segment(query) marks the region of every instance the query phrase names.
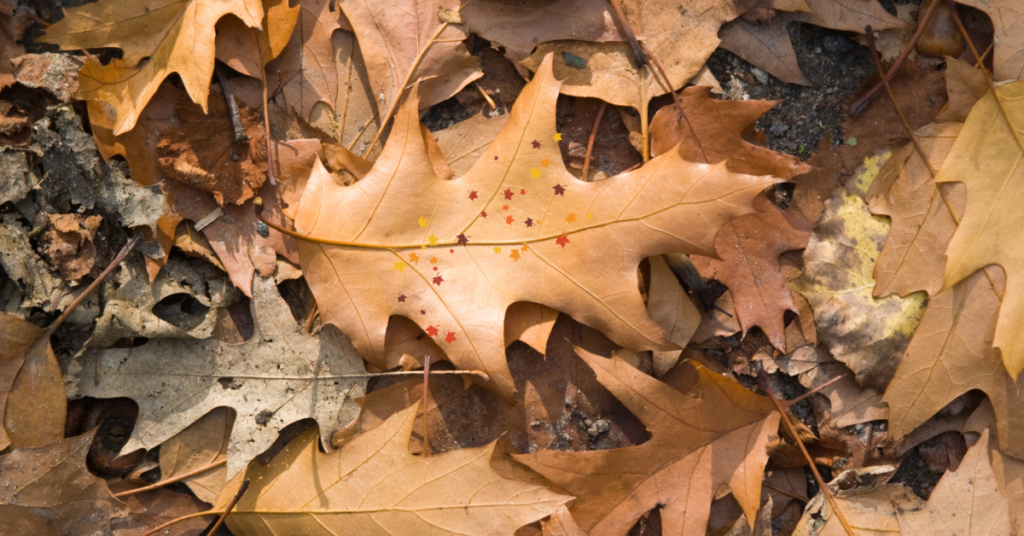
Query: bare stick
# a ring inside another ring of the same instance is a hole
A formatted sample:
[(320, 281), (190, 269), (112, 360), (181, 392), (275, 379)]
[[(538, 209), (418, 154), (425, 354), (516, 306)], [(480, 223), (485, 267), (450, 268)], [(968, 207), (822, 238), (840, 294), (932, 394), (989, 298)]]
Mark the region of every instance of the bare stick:
[(305, 324), (304, 329), (307, 334), (312, 332), (314, 325), (315, 319), (318, 313), (318, 303), (314, 302), (313, 306), (306, 320)]
[(428, 418), (428, 401), (430, 397), (429, 385), (430, 367), (430, 356), (428, 355), (425, 360), (424, 364), (423, 379), (423, 385), (424, 393), (422, 398), (423, 414), (423, 456), (430, 456)]
[(181, 516), (164, 523), (146, 532), (141, 536), (151, 536), (165, 529), (165, 528), (186, 520), (209, 515), (218, 515), (222, 512), (218, 510), (206, 510), (208, 511), (194, 513)]
[(651, 60), (663, 79), (663, 83), (668, 93), (672, 96), (676, 106), (680, 113), (684, 113), (681, 99), (679, 95), (673, 90), (671, 82), (666, 72), (663, 68), (661, 64), (650, 49), (645, 44), (640, 43), (641, 46)]
[(850, 373), (848, 372), (831, 379), (809, 391), (793, 399), (789, 400), (783, 401), (784, 406), (788, 408), (805, 399), (819, 392), (825, 388), (833, 384), (850, 375)]
[(267, 153), (267, 166), (268, 182), (273, 186), (277, 185), (274, 173), (274, 166), (272, 150), (272, 138), (269, 117), (269, 109), (267, 91), (267, 75), (264, 67), (263, 74), (263, 87), (262, 94), (263, 106), (264, 124), (266, 137)]
[(113, 496), (118, 498), (145, 492), (163, 487), (170, 484), (184, 480), (226, 464), (226, 458), (224, 459), (175, 477), (160, 481), (151, 485), (142, 487), (113, 494)]
[(487, 103), (492, 110), (496, 110), (496, 104), (484, 88), (480, 86), (480, 84), (476, 81), (472, 82), (476, 88), (480, 93)]
[(223, 523), (233, 508), (237, 505), (249, 486), (250, 482), (249, 480), (244, 480), (241, 485), (238, 491), (231, 501), (227, 506), (224, 511), (213, 526), (207, 533), (207, 534), (213, 535)]
[(223, 66), (219, 63), (215, 63), (215, 71), (217, 78), (222, 90), (222, 95), (227, 104), (232, 125), (233, 135), (233, 141), (236, 143), (243, 143), (249, 139), (242, 124), (239, 110), (225, 72)]
[(592, 153), (597, 131), (607, 107), (607, 103), (603, 100), (596, 115), (589, 138), (582, 171), (582, 176), (583, 180), (589, 182), (589, 167)]
[(635, 33), (625, 16), (620, 0), (608, 0), (622, 28), (626, 38), (629, 43), (633, 53), (633, 62), (635, 67), (640, 68), (645, 64), (645, 60)]
[(762, 485), (770, 489), (788, 496), (805, 503), (807, 502), (807, 498), (798, 495), (794, 493), (778, 487), (771, 484), (763, 480)]
[(933, 2), (923, 16), (919, 19), (918, 28), (911, 40), (897, 59), (890, 70), (887, 74), (880, 68), (878, 72), (882, 80), (864, 95), (855, 101), (850, 107), (850, 113), (855, 116), (860, 114), (866, 106), (883, 88), (885, 83), (887, 83), (901, 66), (910, 54), (922, 36), (935, 10), (937, 5), (941, 0), (933, 0)]
[(762, 390), (775, 406), (781, 417), (782, 421), (798, 445), (814, 476), (822, 492), (848, 536), (857, 536), (843, 514), (820, 474), (813, 460), (799, 436), (795, 427), (790, 420), (786, 410), (780, 403), (771, 389), (767, 376), (761, 363), (757, 361), (757, 373), (758, 383)]

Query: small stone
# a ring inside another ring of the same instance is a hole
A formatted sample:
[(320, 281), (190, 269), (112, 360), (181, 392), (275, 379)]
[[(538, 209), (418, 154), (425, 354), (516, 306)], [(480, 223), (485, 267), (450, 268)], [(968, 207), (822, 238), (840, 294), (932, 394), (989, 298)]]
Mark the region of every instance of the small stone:
[(789, 127), (781, 121), (775, 121), (770, 125), (769, 130), (771, 134), (777, 136), (781, 135), (789, 130)]
[(587, 432), (589, 436), (594, 437), (609, 431), (610, 427), (609, 423), (602, 419), (598, 419), (591, 424), (588, 428)]
[(751, 69), (751, 72), (758, 81), (762, 84), (767, 84), (769, 81), (769, 77), (767, 73), (762, 70), (755, 67)]
[(848, 52), (853, 49), (853, 43), (849, 40), (839, 35), (829, 34), (823, 40), (823, 45), (826, 50), (833, 54), (840, 54)]
[(261, 237), (267, 238), (269, 235), (269, 229), (267, 225), (263, 222), (259, 221), (256, 226), (257, 232)]

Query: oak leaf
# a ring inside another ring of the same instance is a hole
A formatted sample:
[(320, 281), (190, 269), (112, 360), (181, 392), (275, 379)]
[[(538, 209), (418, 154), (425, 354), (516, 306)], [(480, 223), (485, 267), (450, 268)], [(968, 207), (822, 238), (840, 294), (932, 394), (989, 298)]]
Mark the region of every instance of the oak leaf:
[(994, 34), (993, 39), (994, 51), (992, 61), (996, 80), (1019, 80), (1024, 79), (1024, 7), (1012, 0), (962, 0), (962, 4), (973, 7), (986, 13), (992, 21)]
[(764, 22), (751, 22), (741, 17), (723, 25), (719, 35), (722, 41), (718, 46), (729, 51), (774, 76), (783, 82), (808, 86), (813, 85), (801, 71), (788, 31), (788, 24), (793, 21), (793, 17), (785, 13), (780, 13)]
[(759, 118), (776, 105), (777, 101), (754, 100), (738, 101), (711, 99), (711, 87), (697, 86), (684, 89), (681, 95), (683, 113), (675, 106), (665, 106), (656, 113), (650, 125), (652, 155), (662, 154), (677, 146), (684, 160), (693, 162), (714, 163), (725, 161), (729, 169), (736, 172), (759, 175), (764, 174), (787, 178), (809, 172), (812, 168), (795, 157), (757, 146), (743, 139), (742, 132), (752, 126)]
[(50, 343), (51, 331), (41, 329), (18, 317), (5, 313), (0, 313), (0, 419), (0, 451), (6, 448), (38, 447), (63, 438), (67, 408), (66, 394), (60, 368)]
[[(889, 224), (883, 217), (870, 215), (862, 198), (846, 189), (838, 189), (826, 203), (826, 209), (812, 233), (804, 254), (805, 272), (792, 282), (793, 288), (805, 297), (812, 308), (819, 338), (836, 358), (856, 373), (857, 381), (863, 386), (883, 390), (895, 372), (898, 362), (896, 357), (905, 349), (920, 320), (925, 304), (925, 293), (916, 293), (903, 298), (892, 296), (879, 300), (872, 296), (874, 264), (888, 236)], [(879, 169), (873, 168), (857, 178), (855, 182), (861, 192), (867, 189)]]
[(467, 34), (456, 25), (442, 23), (438, 15), (440, 7), (458, 13), (460, 5), (457, 0), (390, 0), (384, 3), (371, 0), (343, 0), (338, 4), (353, 28), (369, 77), (378, 110), (388, 110), (395, 105), (407, 84), (420, 80), (421, 109), (446, 100), (472, 81), (483, 76), (478, 59), (470, 54), (464, 43)]
[[(380, 112), (370, 82), (365, 63), (353, 33), (339, 30), (334, 32), (332, 38), (334, 71), (337, 77), (337, 97), (333, 103), (323, 103), (313, 107), (309, 120), (310, 124), (333, 138), (349, 152), (363, 155), (380, 127)], [(370, 154), (370, 159), (375, 159), (380, 149), (376, 144)]]
[[(517, 100), (507, 126), (465, 175), (449, 181), (436, 176), (421, 138), (415, 97), (398, 114), (388, 144), (368, 175), (351, 187), (340, 186), (317, 164), (297, 209), (295, 224), (303, 269), (325, 321), (343, 327), (369, 362), (382, 368), (385, 329), (390, 315), (406, 315), (422, 327), (433, 326), (456, 333), (456, 341), (442, 345), (458, 368), (484, 370), (507, 397), (514, 387), (503, 359), (503, 318), (508, 305), (521, 300), (550, 306), (602, 330), (619, 343), (637, 349), (669, 350), (675, 347), (647, 315), (637, 289), (636, 265), (647, 255), (670, 251), (712, 254), (714, 233), (727, 221), (749, 211), (751, 198), (777, 179), (730, 173), (723, 165), (685, 163), (674, 150), (639, 169), (605, 181), (587, 184), (566, 171), (556, 142), (555, 105), (560, 83), (552, 75), (550, 58)], [(438, 264), (411, 260), (419, 254), (436, 256)], [(509, 202), (498, 194), (512, 185), (516, 193)], [(514, 216), (511, 226), (501, 217), (484, 218), (485, 213)], [(509, 259), (510, 249), (522, 250), (520, 261)], [(459, 235), (464, 235), (469, 243), (458, 246)]]
[(989, 90), (986, 80), (981, 70), (960, 59), (947, 57), (945, 74), (948, 102), (941, 112), (935, 117), (935, 121), (964, 122), (973, 107)]
[(716, 238), (716, 250), (721, 260), (695, 256), (693, 262), (704, 277), (718, 280), (729, 288), (740, 305), (735, 309), (745, 335), (751, 327), (759, 326), (775, 347), (784, 351), (786, 347), (784, 316), (785, 311), (799, 312), (779, 267), (779, 256), (788, 251), (806, 247), (812, 225), (799, 217), (781, 210), (765, 196), (760, 196), (754, 201), (758, 212), (738, 218), (725, 226)]
[(207, 113), (207, 100), (215, 62), (215, 23), (222, 17), (229, 14), (236, 16), (249, 27), (260, 28), (264, 13), (260, 0), (231, 0), (223, 3), (206, 0), (153, 0), (146, 2), (125, 2), (121, 0), (106, 0), (101, 2), (65, 10), (65, 18), (47, 29), (40, 41), (59, 45), (64, 50), (110, 47), (121, 48), (124, 58), (103, 66), (90, 59), (79, 73), (79, 97), (85, 100), (98, 100), (112, 106), (116, 114), (112, 128), (115, 136), (133, 129), (144, 108), (168, 76), (178, 74), (191, 99)]
[(863, 33), (866, 26), (871, 25), (875, 31), (903, 27), (905, 23), (885, 10), (880, 3), (869, 0), (806, 0), (807, 6), (811, 9), (792, 13), (795, 20), (831, 29)]
[[(169, 481), (220, 462), (226, 462), (227, 454), (230, 445), (232, 425), (235, 419), (233, 410), (227, 407), (218, 407), (209, 412), (177, 434), (162, 443), (159, 448), (159, 461), (161, 473), (161, 481)], [(223, 490), (227, 482), (227, 465), (221, 465), (182, 480), (199, 499), (212, 504)]]
[(216, 58), (238, 72), (260, 80), (264, 80), (264, 66), (280, 55), (290, 41), (299, 17), (300, 6), (290, 7), (286, 0), (263, 0), (264, 16), (261, 28), (251, 28), (236, 17), (226, 17), (218, 22), (215, 45)]
[[(511, 534), (519, 527), (546, 517), (571, 498), (538, 485), (503, 478), (490, 467), (495, 443), (482, 447), (452, 451), (432, 456), (412, 456), (408, 447), (419, 405), (416, 404), (394, 415), (376, 427), (354, 438), (333, 454), (321, 454), (316, 443), (316, 430), (311, 430), (293, 441), (267, 466), (251, 465), (245, 476), (252, 484), (228, 517), (227, 524), (237, 534), (252, 535), (306, 533), (310, 520), (332, 534), (387, 535), (424, 534), (433, 532), (472, 535)], [(223, 494), (215, 507), (222, 506), (231, 498)]]
[(279, 56), (267, 66), (267, 74), (273, 73), (278, 80), (270, 82), (272, 87), (280, 87), (285, 103), (304, 121), (309, 119), (314, 107), (321, 101), (333, 108), (338, 98), (339, 84), (333, 38), (333, 34), (342, 28), (339, 19), (343, 16), (335, 9), (330, 9), (333, 3), (327, 0), (300, 3), (296, 8), (300, 10), (294, 32)]
[[(662, 256), (649, 258), (651, 270), (647, 309), (651, 318), (661, 326), (666, 338), (677, 344), (681, 348), (686, 346), (702, 321), (701, 314)], [(653, 366), (655, 375), (660, 377), (676, 365), (681, 355), (681, 351), (677, 350), (662, 351), (656, 350), (653, 354)]]
[(776, 432), (779, 418), (769, 400), (746, 390), (734, 381), (694, 363), (696, 384), (685, 394), (644, 374), (617, 357), (608, 360), (578, 348), (577, 353), (593, 370), (599, 381), (648, 427), (652, 438), (641, 445), (604, 451), (564, 452), (548, 450), (513, 457), (577, 497), (570, 509), (577, 524), (591, 535), (625, 535), (638, 519), (651, 508), (659, 507), (665, 532), (671, 534), (701, 533), (705, 530), (711, 501), (720, 487), (727, 484), (752, 525), (759, 506), (768, 437)]
[(366, 378), (361, 358), (344, 336), (332, 327), (315, 335), (307, 334), (294, 320), (286, 303), (280, 296), (272, 279), (257, 278), (253, 285), (252, 315), (255, 320), (255, 335), (243, 344), (229, 344), (214, 340), (171, 339), (150, 341), (141, 347), (87, 351), (82, 358), (82, 367), (73, 383), (76, 396), (113, 397), (126, 396), (139, 403), (139, 419), (123, 452), (157, 446), (215, 407), (231, 406), (237, 413), (228, 450), (228, 476), (236, 474), (254, 457), (272, 444), (281, 428), (302, 418), (315, 418), (326, 437), (335, 429), (348, 423), (359, 411), (351, 399), (362, 394)]
[(998, 87), (995, 93), (990, 92), (975, 105), (936, 178), (936, 183), (962, 182), (968, 191), (966, 209), (946, 252), (948, 259), (945, 269), (945, 289), (990, 264), (1000, 264), (1007, 274), (1006, 291), (999, 313), (994, 344), (1001, 352), (1003, 361), (1011, 377), (1016, 378), (1024, 367), (1024, 301), (1021, 276), (1024, 265), (1024, 253), (1018, 248), (1008, 246), (1024, 238), (1019, 220), (1019, 201), (1024, 181), (1024, 169), (1018, 163), (1024, 152), (1020, 131), (1024, 122), (1024, 82), (1016, 82)]

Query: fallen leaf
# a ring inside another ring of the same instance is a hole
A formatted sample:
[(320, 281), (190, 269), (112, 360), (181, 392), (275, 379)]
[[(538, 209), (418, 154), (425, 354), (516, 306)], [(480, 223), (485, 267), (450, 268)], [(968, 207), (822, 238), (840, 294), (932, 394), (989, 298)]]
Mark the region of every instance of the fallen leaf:
[[(850, 367), (861, 385), (881, 390), (888, 384), (898, 364), (896, 357), (906, 348), (923, 312), (926, 296), (920, 292), (901, 298), (894, 296), (878, 300), (872, 296), (874, 264), (887, 238), (890, 225), (882, 217), (870, 215), (862, 198), (841, 188), (826, 203), (825, 211), (812, 233), (804, 254), (805, 266), (803, 274), (792, 282), (793, 288), (807, 299), (813, 310), (819, 339), (837, 359)], [(858, 186), (866, 190), (873, 178), (869, 173), (858, 178)]]
[(82, 64), (77, 58), (65, 54), (51, 53), (29, 54), (16, 57), (12, 60), (15, 70), (15, 76), (18, 83), (28, 87), (45, 89), (59, 100), (63, 102), (70, 102), (73, 98), (78, 89), (77, 73)]
[[(662, 329), (666, 338), (683, 348), (687, 345), (703, 319), (700, 312), (680, 284), (662, 256), (650, 257), (651, 276), (647, 309), (649, 315)], [(661, 377), (677, 364), (682, 352), (678, 350), (659, 351), (655, 350), (653, 355), (655, 376)]]
[(0, 450), (10, 447), (14, 448), (39, 447), (63, 438), (67, 408), (67, 400), (60, 368), (49, 341), (50, 333), (12, 315), (0, 312), (0, 330), (3, 334), (0, 340), (0, 415), (3, 419), (0, 429)]
[(734, 381), (695, 364), (697, 384), (688, 395), (650, 377), (617, 358), (609, 360), (580, 349), (576, 352), (594, 371), (600, 381), (649, 428), (651, 439), (641, 445), (620, 449), (574, 453), (545, 450), (513, 457), (577, 497), (570, 510), (578, 525), (592, 535), (625, 535), (637, 520), (650, 509), (658, 507), (666, 533), (686, 534), (703, 532), (708, 520), (708, 507), (717, 490), (727, 484), (752, 525), (760, 504), (762, 472), (767, 458), (765, 444), (778, 427), (778, 415), (768, 400), (748, 391)]
[(527, 302), (518, 302), (513, 304), (507, 309), (504, 327), (504, 335), (506, 347), (516, 341), (520, 340), (539, 352), (546, 351), (549, 336), (559, 315), (558, 311), (544, 305)]
[(752, 327), (759, 326), (775, 347), (785, 351), (784, 316), (785, 311), (799, 312), (779, 267), (779, 256), (787, 251), (806, 247), (812, 225), (799, 217), (781, 210), (765, 196), (758, 196), (753, 203), (758, 212), (737, 219), (723, 227), (716, 238), (716, 250), (721, 260), (698, 256), (693, 256), (693, 263), (705, 278), (718, 280), (729, 288), (737, 303), (736, 312), (744, 334)]
[[(1024, 125), (1024, 108), (1021, 104), (1024, 93), (1024, 83), (1017, 82), (998, 87), (995, 94), (989, 93), (975, 105), (936, 178), (935, 183), (962, 182), (967, 190), (967, 206), (946, 252), (948, 259), (945, 270), (945, 289), (990, 264), (1000, 264), (1007, 275), (1006, 288), (996, 328), (994, 345), (1001, 350), (1003, 361), (1011, 377), (1016, 378), (1024, 366), (1024, 344), (1020, 344), (1024, 331), (1024, 294), (1021, 290), (1019, 276), (1024, 257), (1019, 250), (1006, 246), (1017, 242), (1022, 228), (1016, 221), (1019, 191), (1024, 171), (1017, 163), (1024, 152), (1016, 125), (1012, 130), (1007, 121), (1017, 125)], [(1010, 117), (1003, 116), (1003, 109)]]
[(544, 536), (587, 536), (587, 533), (580, 528), (575, 522), (568, 508), (564, 505), (560, 505), (550, 517), (546, 520), (541, 521), (542, 530)]
[(120, 348), (87, 351), (81, 358), (82, 367), (71, 384), (74, 396), (114, 397), (127, 396), (139, 403), (139, 418), (131, 437), (121, 452), (154, 447), (185, 428), (214, 407), (229, 406), (237, 412), (228, 450), (228, 477), (239, 472), (254, 457), (272, 444), (281, 428), (302, 418), (315, 418), (325, 437), (354, 418), (357, 410), (350, 399), (361, 394), (366, 381), (360, 357), (344, 336), (332, 328), (310, 336), (294, 321), (287, 305), (280, 296), (272, 279), (254, 279), (252, 309), (256, 334), (243, 344), (228, 344), (212, 339), (197, 340), (185, 339), (154, 340), (136, 348)]
[(0, 458), (0, 470), (7, 484), (0, 489), (0, 506), (4, 519), (4, 530), (14, 534), (57, 534), (64, 536), (87, 534), (109, 534), (112, 520), (125, 517), (128, 513), (126, 505), (114, 498), (103, 480), (89, 473), (84, 463), (94, 434), (89, 433), (74, 438), (62, 439), (34, 448), (20, 448)]
[[(152, 529), (183, 516), (205, 511), (206, 507), (203, 502), (191, 496), (166, 489), (156, 489), (142, 494), (127, 496), (119, 499), (128, 506), (129, 512), (126, 517), (112, 519), (110, 523), (114, 536), (143, 536)], [(174, 523), (175, 535), (186, 536), (198, 536), (206, 530), (210, 522), (202, 517), (195, 517)]]
[[(873, 274), (876, 280), (873, 296), (880, 297), (892, 295), (904, 296), (922, 290), (934, 296), (943, 286), (943, 270), (946, 263), (945, 250), (957, 225), (949, 209), (955, 209), (958, 215), (963, 214), (965, 201), (962, 188), (954, 189), (944, 186), (945, 192), (940, 193), (928, 168), (912, 143), (895, 153), (884, 165), (868, 191), (868, 207), (871, 213), (890, 216), (892, 224), (888, 237), (875, 265)], [(960, 123), (934, 123), (917, 130), (915, 136), (928, 158), (928, 165), (935, 170), (940, 168), (962, 127)]]
[(652, 155), (662, 154), (677, 146), (684, 160), (693, 162), (714, 163), (725, 161), (729, 169), (735, 172), (759, 175), (772, 175), (782, 178), (788, 178), (811, 171), (811, 167), (792, 156), (754, 145), (743, 139), (742, 132), (753, 124), (766, 112), (776, 105), (777, 101), (736, 101), (711, 99), (711, 87), (698, 86), (684, 89), (681, 98), (685, 115), (672, 105), (662, 107), (655, 115), (650, 125)]
[[(912, 39), (918, 26), (919, 14), (919, 5), (904, 4), (896, 6), (896, 17), (902, 22), (904, 26), (878, 31), (875, 37), (875, 47), (882, 61), (891, 62), (897, 59), (908, 45)], [(867, 38), (863, 35), (856, 36), (856, 41), (864, 46), (868, 46)]]
[(107, 0), (65, 10), (65, 18), (48, 28), (39, 41), (59, 45), (63, 51), (106, 47), (121, 48), (123, 57), (104, 66), (89, 59), (79, 74), (79, 97), (85, 100), (98, 100), (113, 106), (117, 117), (111, 121), (113, 134), (120, 135), (132, 129), (149, 101), (156, 93), (164, 79), (173, 74), (178, 75), (192, 100), (206, 112), (210, 83), (214, 69), (215, 22), (227, 14), (235, 15), (249, 27), (259, 28), (264, 14), (260, 0), (232, 0), (228, 2), (211, 2), (207, 0), (156, 0), (134, 3), (121, 0)]
[(264, 80), (264, 66), (280, 55), (292, 38), (299, 15), (301, 6), (290, 7), (288, 2), (281, 0), (263, 0), (264, 17), (260, 28), (251, 28), (237, 18), (227, 17), (218, 22), (215, 44), (216, 58), (233, 69), (248, 76)]
[[(545, 517), (571, 498), (540, 486), (503, 478), (489, 466), (495, 443), (483, 447), (457, 450), (433, 456), (413, 456), (407, 449), (419, 405), (414, 405), (393, 416), (373, 429), (354, 438), (335, 453), (327, 455), (318, 452), (315, 430), (310, 430), (292, 442), (267, 466), (251, 465), (245, 477), (253, 483), (228, 517), (227, 524), (235, 533), (248, 535), (304, 532), (310, 519), (315, 519), (319, 526), (332, 533), (379, 535), (421, 534), (436, 531), (469, 535), (510, 534), (517, 528)], [(215, 507), (224, 505), (230, 498), (222, 495)]]
[(366, 0), (343, 0), (338, 4), (354, 30), (365, 65), (378, 109), (383, 111), (391, 109), (408, 84), (419, 81), (420, 108), (425, 108), (446, 100), (472, 81), (481, 77), (479, 60), (471, 55), (463, 42), (468, 35), (458, 26), (440, 22), (438, 15), (439, 9), (443, 7), (458, 13), (460, 5), (456, 0), (390, 0), (384, 5)]
[(719, 36), (721, 40), (719, 48), (725, 49), (774, 76), (783, 82), (808, 86), (813, 85), (802, 73), (787, 29), (789, 24), (793, 19), (789, 14), (781, 13), (764, 22), (752, 23), (743, 18), (738, 18), (722, 26)]
[[(746, 11), (745, 6), (704, 0), (692, 0), (683, 5), (673, 0), (660, 0), (647, 2), (623, 2), (623, 11), (636, 34), (645, 36), (645, 44), (664, 67), (671, 87), (665, 87), (660, 76), (651, 68), (638, 69), (633, 63), (633, 51), (626, 42), (554, 41), (539, 44), (523, 65), (536, 72), (545, 56), (554, 53), (554, 71), (557, 78), (564, 81), (560, 92), (567, 95), (598, 98), (612, 104), (645, 110), (650, 99), (681, 88), (697, 75), (719, 43), (718, 32), (722, 24), (734, 19)], [(583, 59), (583, 67), (574, 66), (566, 60), (566, 54)]]
[(97, 256), (97, 234), (102, 219), (100, 215), (86, 216), (75, 214), (49, 214), (50, 225), (40, 240), (50, 264), (55, 267), (65, 279), (77, 280), (91, 273), (99, 260)]
[(14, 67), (10, 60), (25, 53), (24, 48), (16, 42), (22, 37), (15, 24), (13, 6), (6, 3), (0, 3), (0, 90), (15, 82)]
[(878, 2), (871, 0), (805, 0), (809, 10), (793, 13), (795, 20), (831, 29), (863, 33), (866, 26), (871, 25), (874, 30), (884, 30), (903, 27), (905, 23), (885, 10)]
[(947, 57), (945, 74), (948, 99), (948, 103), (936, 117), (936, 121), (965, 122), (971, 109), (989, 90), (987, 83), (981, 70), (960, 59)]
[(959, 3), (984, 11), (992, 21), (994, 33), (993, 38), (994, 51), (992, 59), (995, 80), (1019, 80), (1024, 78), (1024, 11), (1019, 4), (1011, 0), (965, 0)]
[[(674, 346), (648, 317), (637, 290), (636, 267), (649, 250), (711, 252), (714, 233), (721, 224), (745, 212), (749, 199), (775, 179), (729, 173), (723, 166), (684, 163), (674, 151), (618, 178), (594, 183), (581, 182), (566, 172), (558, 148), (554, 106), (559, 84), (552, 75), (549, 61), (516, 102), (508, 126), (465, 176), (447, 181), (435, 176), (423, 143), (414, 98), (399, 113), (387, 145), (368, 176), (348, 188), (339, 185), (316, 163), (296, 216), (303, 270), (326, 321), (346, 328), (368, 362), (383, 367), (383, 339), (388, 318), (395, 313), (413, 319), (422, 327), (435, 326), (456, 334), (457, 340), (442, 346), (458, 368), (484, 370), (507, 397), (513, 390), (502, 355), (504, 314), (511, 302), (530, 301), (558, 309), (604, 331), (620, 343), (638, 349), (671, 350)], [(618, 234), (620, 228), (630, 236), (628, 254)], [(510, 229), (501, 207), (514, 207)], [(320, 209), (345, 205), (346, 211)], [(509, 259), (514, 248), (522, 260)]]
[[(899, 532), (900, 525), (898, 517), (900, 511), (911, 511), (924, 507), (924, 501), (918, 497), (908, 488), (900, 484), (889, 484), (879, 487), (870, 487), (866, 490), (860, 490), (834, 497), (844, 517), (854, 530), (854, 534), (883, 534)], [(819, 493), (808, 505), (793, 534), (795, 536), (843, 536), (848, 534), (823, 496)], [(833, 482), (839, 481), (843, 475), (839, 476)]]
[[(161, 472), (161, 481), (168, 481), (215, 463), (226, 460), (230, 443), (232, 426), (235, 420), (234, 410), (226, 407), (219, 407), (212, 410), (160, 445), (159, 450), (159, 461)], [(227, 484), (227, 469), (226, 464), (182, 480), (199, 499), (208, 503), (214, 503)]]
[[(1021, 509), (1024, 499), (1024, 462), (1008, 455), (997, 447), (997, 441), (990, 441), (988, 451), (993, 472), (1001, 490), (1010, 500), (1011, 521), (1014, 529), (1019, 532), (1024, 525), (1024, 513)], [(962, 431), (969, 436), (971, 431), (979, 436), (986, 432), (991, 433), (991, 439), (999, 436), (991, 427), (995, 417), (993, 408), (990, 402), (986, 400), (971, 414), (968, 420), (962, 427)]]
[(338, 99), (339, 83), (333, 37), (334, 32), (341, 29), (340, 14), (329, 0), (316, 0), (298, 4), (299, 13), (294, 32), (279, 56), (267, 65), (268, 80), (268, 85), (282, 92), (284, 102), (304, 121), (309, 119), (315, 105), (322, 102), (334, 107)]
[(436, 133), (436, 141), (443, 159), (447, 164), (454, 176), (462, 176), (466, 174), (504, 128), (508, 122), (510, 115), (506, 114), (495, 117), (488, 117), (482, 113), (453, 125)]

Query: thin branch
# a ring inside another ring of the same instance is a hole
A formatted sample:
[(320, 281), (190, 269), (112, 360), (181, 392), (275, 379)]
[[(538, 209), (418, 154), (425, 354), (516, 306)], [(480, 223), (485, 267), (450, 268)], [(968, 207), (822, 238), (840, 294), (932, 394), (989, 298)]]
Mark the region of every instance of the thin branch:
[(222, 91), (222, 96), (227, 104), (233, 132), (233, 141), (236, 143), (243, 143), (249, 139), (242, 124), (239, 109), (225, 72), (223, 65), (219, 62), (215, 62), (215, 72)]
[(132, 495), (160, 488), (170, 484), (184, 480), (226, 464), (226, 457), (225, 459), (215, 462), (189, 472), (179, 475), (175, 477), (160, 481), (151, 485), (121, 492), (112, 495), (117, 498)]
[(425, 360), (423, 374), (423, 385), (424, 393), (422, 398), (423, 414), (423, 456), (430, 456), (428, 417), (428, 403), (430, 396), (429, 386), (430, 368), (430, 356), (428, 355)]
[(773, 485), (766, 481), (762, 481), (762, 485), (770, 489), (788, 496), (805, 503), (809, 500), (807, 498)]
[(141, 536), (151, 536), (163, 530), (168, 527), (183, 521), (199, 517), (210, 515), (219, 515), (223, 512), (219, 510), (208, 510), (206, 511), (189, 514), (178, 517), (160, 525), (142, 534)]
[(848, 536), (857, 536), (843, 514), (817, 468), (813, 460), (799, 436), (797, 430), (790, 420), (786, 410), (780, 403), (771, 389), (767, 376), (761, 363), (757, 361), (757, 372), (758, 382), (762, 390), (775, 406), (781, 417), (782, 421), (798, 445), (816, 480), (819, 487)]
[(599, 109), (595, 117), (591, 133), (590, 134), (583, 164), (582, 177), (584, 181), (590, 182), (589, 175), (589, 167), (597, 131), (607, 107), (607, 102), (602, 101)]
[(304, 326), (304, 330), (307, 334), (312, 333), (316, 317), (319, 311), (318, 308), (318, 303), (314, 302), (313, 306), (307, 318)]
[(641, 51), (641, 46), (631, 26), (626, 18), (624, 11), (621, 4), (620, 0), (608, 0), (613, 9), (615, 15), (622, 28), (626, 38), (629, 43), (633, 53), (632, 59), (635, 67), (640, 68), (645, 64), (644, 54)]
[(870, 101), (883, 89), (884, 84), (888, 82), (909, 56), (922, 36), (938, 4), (941, 0), (934, 0), (923, 16), (919, 18), (918, 28), (910, 41), (895, 62), (890, 70), (887, 74), (880, 68), (878, 74), (883, 79), (864, 95), (855, 101), (850, 107), (850, 113), (854, 116), (859, 115)]
[(497, 108), (496, 104), (484, 88), (475, 80), (473, 83), (475, 87), (480, 93), (493, 112)]
[(267, 153), (267, 166), (268, 182), (273, 186), (277, 185), (276, 179), (274, 173), (274, 164), (272, 150), (272, 136), (270, 127), (268, 98), (267, 81), (267, 76), (264, 65), (263, 76), (263, 85), (262, 94), (263, 106), (264, 124), (266, 137)]
[(848, 372), (831, 379), (809, 391), (793, 399), (783, 401), (784, 406), (788, 408), (805, 399), (819, 392), (825, 388), (852, 374)]
[(249, 487), (250, 481), (248, 480), (244, 480), (241, 485), (238, 491), (216, 522), (209, 530), (206, 534), (213, 535), (226, 519), (230, 512), (235, 507)]

